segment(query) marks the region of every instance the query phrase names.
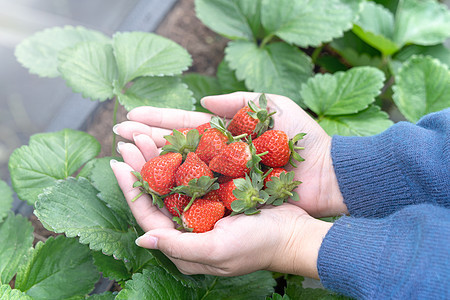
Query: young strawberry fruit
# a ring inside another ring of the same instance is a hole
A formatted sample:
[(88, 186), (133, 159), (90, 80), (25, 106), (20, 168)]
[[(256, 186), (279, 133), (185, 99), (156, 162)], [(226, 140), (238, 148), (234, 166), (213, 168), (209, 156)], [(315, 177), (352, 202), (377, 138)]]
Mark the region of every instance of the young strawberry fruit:
[[(170, 153), (158, 156), (151, 159), (145, 163), (140, 172), (132, 172), (136, 177), (138, 179), (132, 187), (140, 187), (142, 192), (148, 193), (152, 196), (154, 204), (157, 203), (160, 208), (164, 205), (160, 196), (162, 196), (169, 193), (175, 184), (175, 173), (182, 161), (182, 157), (180, 153)], [(139, 198), (142, 193), (135, 198), (135, 199)]]
[(259, 107), (251, 101), (248, 102), (248, 105), (239, 110), (233, 117), (228, 126), (228, 130), (235, 136), (243, 134), (247, 134), (253, 139), (260, 135), (264, 132), (269, 128), (273, 127), (273, 119), (270, 117), (276, 112), (269, 113), (267, 109), (267, 99), (263, 93), (259, 98)]
[(215, 223), (223, 217), (225, 212), (225, 208), (222, 202), (203, 198), (200, 199), (197, 199), (187, 211), (183, 213), (181, 218), (183, 226), (186, 229), (193, 232), (198, 233), (206, 232), (212, 230), (214, 227)]
[(270, 177), (270, 181), (266, 181), (266, 186), (265, 191), (269, 196), (265, 204), (271, 204), (275, 206), (281, 205), (285, 202), (290, 198), (295, 201), (299, 201), (299, 194), (293, 190), (302, 182), (294, 179), (295, 174), (293, 171), (289, 172), (284, 171), (274, 171), (277, 173), (272, 174), (273, 171), (265, 178)]
[(177, 170), (174, 175), (176, 184), (177, 185), (172, 191), (186, 195), (192, 198), (183, 211), (187, 211), (194, 201), (196, 199), (217, 188), (219, 184), (215, 183), (216, 179), (210, 169), (194, 152), (190, 152), (184, 162)]
[(297, 134), (291, 141), (285, 132), (278, 130), (268, 130), (253, 141), (253, 144), (256, 149), (256, 154), (267, 152), (261, 159), (262, 164), (271, 167), (281, 167), (289, 163), (295, 167), (293, 160), (301, 161), (305, 160), (294, 150), (305, 149), (302, 147), (297, 147), (296, 144), (305, 134), (301, 133)]
[(180, 217), (180, 214), (184, 209), (189, 202), (190, 201), (190, 197), (178, 193), (174, 193), (167, 196), (164, 200), (164, 205), (173, 216)]

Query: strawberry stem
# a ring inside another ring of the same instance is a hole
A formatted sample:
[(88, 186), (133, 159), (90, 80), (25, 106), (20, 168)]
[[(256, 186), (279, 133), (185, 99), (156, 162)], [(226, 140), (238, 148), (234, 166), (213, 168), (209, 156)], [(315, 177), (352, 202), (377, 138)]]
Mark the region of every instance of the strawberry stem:
[(144, 193), (142, 190), (138, 195), (134, 197), (131, 201), (132, 202), (136, 201), (137, 199), (141, 197)]
[(184, 212), (185, 212), (190, 208), (197, 196), (196, 193), (191, 199), (190, 201), (186, 206), (183, 211)]

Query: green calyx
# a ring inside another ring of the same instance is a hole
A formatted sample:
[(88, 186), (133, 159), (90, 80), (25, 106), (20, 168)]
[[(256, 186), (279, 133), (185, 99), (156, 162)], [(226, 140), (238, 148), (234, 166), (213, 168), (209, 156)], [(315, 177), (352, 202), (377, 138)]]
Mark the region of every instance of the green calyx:
[[(297, 188), (301, 181), (294, 180), (295, 172), (291, 171), (292, 172), (282, 173), (278, 177), (274, 176), (271, 181), (267, 182), (265, 191), (269, 196), (265, 204), (270, 204), (276, 206), (278, 206), (288, 201), (289, 197), (290, 198), (295, 201), (299, 201), (299, 197), (298, 193), (293, 190)], [(267, 171), (270, 172), (271, 170)], [(270, 174), (267, 175), (270, 176)]]
[(155, 193), (149, 186), (148, 182), (143, 180), (143, 179), (140, 173), (135, 171), (130, 172), (136, 177), (137, 181), (133, 183), (133, 188), (135, 188), (139, 187), (139, 188), (141, 192), (135, 197), (130, 201), (134, 202), (144, 194), (144, 193), (149, 195), (152, 197), (152, 201), (154, 205), (157, 205), (161, 209), (164, 205), (164, 200), (165, 196), (161, 196)]
[(161, 155), (166, 154), (172, 152), (180, 153), (184, 160), (189, 152), (195, 152), (198, 145), (200, 139), (200, 135), (197, 129), (192, 129), (188, 131), (186, 135), (175, 129), (174, 129), (172, 135), (167, 135), (163, 137), (171, 144), (162, 147)]
[(230, 131), (227, 130), (227, 125), (224, 119), (222, 119), (214, 115), (211, 119), (210, 123), (211, 127), (216, 129), (218, 130), (226, 136), (228, 140), (228, 144), (233, 142), (238, 141), (247, 136), (247, 134), (237, 135), (239, 136), (233, 136)]
[(215, 190), (219, 188), (219, 184), (216, 182), (217, 178), (212, 178), (208, 176), (202, 176), (199, 178), (195, 178), (189, 181), (187, 186), (183, 185), (172, 188), (172, 192), (182, 194), (192, 198), (185, 208), (184, 211), (187, 211), (195, 200), (203, 196), (209, 192)]
[(264, 172), (261, 170), (261, 166), (260, 163), (262, 159), (261, 160), (261, 156), (265, 155), (269, 152), (268, 151), (258, 154), (256, 154), (256, 149), (253, 144), (251, 138), (249, 136), (248, 143), (251, 154), (251, 159), (247, 162), (246, 166), (251, 170), (259, 174), (261, 174)]
[(251, 117), (259, 121), (254, 130), (257, 136), (259, 136), (270, 128), (273, 128), (274, 123), (272, 117), (276, 112), (269, 113), (267, 109), (267, 99), (264, 93), (262, 93), (259, 98), (259, 107), (251, 101), (248, 102), (248, 105), (252, 111), (248, 113)]
[(266, 202), (269, 196), (263, 189), (264, 184), (262, 178), (260, 174), (255, 172), (251, 172), (250, 176), (246, 175), (245, 180), (244, 178), (234, 179), (233, 181), (236, 187), (233, 191), (233, 195), (238, 199), (231, 203), (231, 207), (233, 211), (231, 215), (235, 215), (241, 213), (248, 215), (259, 213), (258, 205)]
[(289, 148), (291, 152), (291, 155), (289, 159), (289, 164), (294, 167), (298, 167), (297, 166), (295, 162), (296, 161), (300, 162), (306, 160), (300, 156), (297, 152), (296, 150), (303, 150), (306, 148), (297, 146), (298, 141), (302, 139), (307, 134), (305, 133), (299, 133), (293, 137), (290, 141), (289, 139)]

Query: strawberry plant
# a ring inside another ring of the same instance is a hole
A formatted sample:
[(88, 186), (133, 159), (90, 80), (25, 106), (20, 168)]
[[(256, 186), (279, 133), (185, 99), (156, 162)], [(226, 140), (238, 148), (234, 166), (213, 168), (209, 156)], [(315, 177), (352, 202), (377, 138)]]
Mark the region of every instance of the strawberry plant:
[[(290, 97), (311, 114), (330, 135), (375, 135), (393, 124), (389, 114), (397, 109), (405, 119), (414, 122), (424, 115), (450, 106), (450, 50), (443, 45), (450, 35), (450, 14), (448, 9), (437, 1), (403, 0), (394, 1), (304, 0), (196, 0), (196, 15), (207, 27), (230, 40), (225, 50), (225, 57), (214, 78), (186, 72), (192, 62), (189, 53), (173, 41), (151, 33), (137, 32), (119, 32), (110, 37), (93, 30), (72, 26), (49, 28), (26, 39), (15, 49), (18, 61), (32, 73), (44, 77), (62, 77), (73, 91), (95, 101), (115, 101), (114, 121), (118, 105), (123, 105), (127, 110), (144, 105), (200, 110), (199, 100), (202, 96), (244, 90), (280, 94)], [(325, 290), (302, 288), (302, 277), (261, 271), (239, 277), (189, 276), (180, 273), (161, 252), (137, 247), (133, 241), (144, 233), (133, 218), (109, 165), (110, 157), (99, 157), (100, 143), (85, 132), (67, 129), (58, 132), (37, 134), (30, 138), (29, 144), (15, 150), (9, 161), (12, 188), (19, 198), (35, 207), (35, 213), (46, 228), (63, 235), (32, 246), (32, 227), (26, 219), (10, 212), (12, 190), (0, 181), (0, 299), (33, 298), (85, 298), (92, 290), (100, 274), (119, 283), (121, 291), (91, 297), (110, 299), (148, 298), (153, 299), (220, 299), (303, 298), (316, 299), (337, 296)], [(276, 167), (261, 174), (255, 172), (246, 180), (248, 154), (271, 152), (270, 148), (258, 150), (258, 133), (253, 137), (256, 150), (240, 140), (226, 145), (219, 119), (210, 125), (173, 135), (165, 149), (169, 152), (182, 149), (183, 157), (200, 145), (197, 155), (213, 164), (218, 152), (207, 152), (210, 147), (242, 149), (243, 157), (238, 180), (229, 180), (239, 175), (224, 172), (223, 157), (213, 171), (225, 173), (214, 182), (204, 182), (204, 177), (197, 178), (197, 186), (220, 184), (218, 190), (204, 191), (211, 198), (220, 197), (227, 208), (242, 212), (246, 210), (246, 192), (266, 188), (265, 202), (278, 206), (289, 198), (297, 198), (292, 191), (299, 182), (293, 180), (291, 174)], [(261, 106), (245, 108), (252, 115), (257, 116), (265, 130), (271, 127), (269, 116)], [(158, 190), (142, 180), (142, 188), (154, 194), (155, 202), (162, 206), (161, 196), (168, 190)], [(292, 158), (300, 162), (295, 143), (301, 136), (287, 142)], [(179, 199), (173, 202), (181, 216), (189, 202)], [(208, 142), (197, 141), (194, 137), (206, 133), (211, 136)], [(189, 227), (190, 217), (185, 215), (184, 222)], [(190, 203), (194, 208), (206, 201)], [(192, 179), (183, 186), (192, 187)], [(223, 208), (210, 208), (218, 212)]]

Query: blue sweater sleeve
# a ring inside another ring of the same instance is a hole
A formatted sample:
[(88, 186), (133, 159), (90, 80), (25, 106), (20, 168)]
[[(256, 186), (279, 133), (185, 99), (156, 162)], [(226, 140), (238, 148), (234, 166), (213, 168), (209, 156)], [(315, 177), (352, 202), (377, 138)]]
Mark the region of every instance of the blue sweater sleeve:
[(369, 137), (350, 137), (334, 136), (332, 142), (332, 154), (333, 162), (340, 189), (344, 197), (344, 201), (348, 208), (350, 215), (360, 217), (384, 217), (408, 205), (414, 204), (427, 203), (435, 204), (446, 207), (450, 207), (450, 108), (439, 112), (430, 114), (421, 119), (416, 125), (406, 122), (399, 122), (381, 134)]
[(326, 288), (357, 299), (450, 299), (450, 209), (428, 204), (421, 204), (406, 207), (384, 218), (365, 218), (343, 217), (336, 221), (327, 234), (320, 248), (317, 266), (322, 283)]

